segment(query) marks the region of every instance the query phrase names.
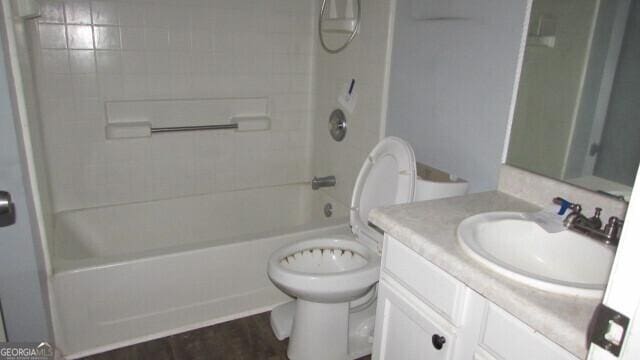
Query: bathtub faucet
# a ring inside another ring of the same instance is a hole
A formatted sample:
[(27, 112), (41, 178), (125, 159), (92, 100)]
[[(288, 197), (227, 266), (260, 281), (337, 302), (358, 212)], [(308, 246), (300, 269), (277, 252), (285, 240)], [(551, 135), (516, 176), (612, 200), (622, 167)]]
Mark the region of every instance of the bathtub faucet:
[(320, 177), (314, 177), (311, 182), (312, 187), (313, 191), (323, 187), (331, 187), (335, 186), (336, 182), (336, 180), (335, 176), (331, 175), (330, 176)]

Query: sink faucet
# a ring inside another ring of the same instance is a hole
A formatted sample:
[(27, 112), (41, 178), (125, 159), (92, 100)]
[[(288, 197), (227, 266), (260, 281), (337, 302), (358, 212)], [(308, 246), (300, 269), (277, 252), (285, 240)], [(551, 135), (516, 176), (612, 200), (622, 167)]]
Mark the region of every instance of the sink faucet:
[(336, 180), (335, 176), (331, 175), (330, 176), (320, 177), (314, 177), (311, 182), (312, 187), (313, 191), (323, 187), (331, 187), (335, 186), (336, 182)]
[(564, 199), (556, 197), (553, 202), (564, 207), (569, 204), (567, 207), (572, 211), (566, 217), (563, 222), (567, 229), (580, 233), (603, 242), (608, 245), (617, 246), (624, 221), (614, 216), (610, 217), (607, 224), (602, 229), (602, 221), (600, 217), (602, 209), (598, 207), (595, 208), (595, 212), (593, 216), (588, 218), (581, 213), (582, 209), (580, 204), (571, 203)]

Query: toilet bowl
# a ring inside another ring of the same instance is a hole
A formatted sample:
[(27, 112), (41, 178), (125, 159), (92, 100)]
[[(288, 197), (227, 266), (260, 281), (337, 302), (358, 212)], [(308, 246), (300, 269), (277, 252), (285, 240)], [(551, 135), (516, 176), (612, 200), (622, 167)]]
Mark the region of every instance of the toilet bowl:
[[(373, 328), (375, 317), (376, 284), (379, 276), (383, 235), (368, 223), (368, 214), (374, 208), (389, 205), (414, 202), (417, 178), (415, 155), (410, 145), (403, 140), (395, 137), (387, 137), (379, 142), (365, 160), (355, 183), (350, 210), (350, 226), (353, 236), (339, 236), (306, 240), (280, 248), (269, 259), (267, 272), (273, 283), (280, 289), (297, 300), (273, 309), (271, 316), (272, 329), (279, 339), (289, 337), (288, 356), (291, 360), (338, 360), (353, 359), (370, 353)], [(447, 193), (466, 192), (466, 187), (459, 187)], [(420, 186), (428, 186), (428, 181), (422, 181)]]
[(298, 299), (295, 303), (295, 316), (287, 353), (290, 359), (347, 359), (350, 301), (363, 297), (376, 284), (379, 274), (380, 258), (377, 252), (349, 237), (337, 237), (306, 240), (281, 248), (272, 255), (269, 261), (268, 272), (271, 279), (282, 291)]
[(332, 303), (351, 301), (362, 297), (378, 279), (380, 258), (378, 253), (351, 238), (337, 236), (333, 238), (322, 238), (303, 241), (284, 247), (276, 251), (269, 260), (268, 271), (270, 277), (275, 284), (285, 292), (297, 298), (315, 302)]

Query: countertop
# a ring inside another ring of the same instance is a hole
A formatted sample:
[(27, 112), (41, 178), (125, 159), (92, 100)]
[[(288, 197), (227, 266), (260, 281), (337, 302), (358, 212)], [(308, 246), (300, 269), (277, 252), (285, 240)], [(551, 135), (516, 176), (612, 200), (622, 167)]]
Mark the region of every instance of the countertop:
[(372, 210), (368, 219), (385, 232), (409, 247), (426, 259), (456, 278), (481, 295), (521, 320), (532, 328), (583, 360), (587, 356), (586, 335), (589, 323), (599, 300), (554, 294), (529, 287), (497, 274), (468, 256), (458, 243), (456, 232), (458, 224), (464, 219), (475, 214), (493, 211), (536, 211), (540, 209), (532, 204), (498, 191), (492, 191), (445, 199), (384, 207)]

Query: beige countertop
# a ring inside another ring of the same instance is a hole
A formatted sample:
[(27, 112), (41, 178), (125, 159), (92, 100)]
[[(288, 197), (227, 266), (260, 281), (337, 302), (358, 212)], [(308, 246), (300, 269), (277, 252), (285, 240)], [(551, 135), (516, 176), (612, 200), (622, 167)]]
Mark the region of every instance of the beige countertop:
[(532, 204), (500, 192), (494, 191), (446, 199), (392, 206), (375, 209), (369, 215), (370, 221), (390, 235), (409, 247), (425, 258), (506, 311), (510, 313), (543, 335), (580, 358), (587, 358), (586, 337), (588, 325), (599, 300), (559, 295), (535, 289), (509, 279), (489, 269), (466, 255), (458, 243), (456, 232), (457, 226), (463, 219), (478, 213), (494, 211), (536, 211), (540, 209)]

